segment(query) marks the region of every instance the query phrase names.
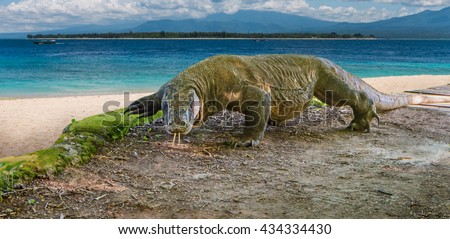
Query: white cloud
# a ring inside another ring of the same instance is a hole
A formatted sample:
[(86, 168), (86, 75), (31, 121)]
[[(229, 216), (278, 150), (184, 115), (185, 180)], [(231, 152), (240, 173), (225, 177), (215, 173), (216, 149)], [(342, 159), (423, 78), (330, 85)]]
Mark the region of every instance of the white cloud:
[(443, 6), (450, 5), (450, 0), (378, 0), (378, 2), (391, 3), (400, 3), (405, 5), (420, 6), (426, 7), (435, 6)]
[(359, 15), (359, 11), (353, 7), (333, 7), (321, 5), (316, 13), (320, 14), (329, 20), (333, 20), (340, 21), (343, 19), (345, 19), (344, 21), (348, 22), (349, 21), (354, 21), (354, 18)]
[(103, 0), (50, 0), (46, 1), (32, 0), (23, 0), (19, 2), (14, 2), (4, 7), (0, 8), (0, 13), (3, 19), (3, 26), (8, 26), (19, 31), (23, 29), (28, 30), (34, 26), (35, 29), (42, 30), (53, 28), (67, 24), (71, 25), (76, 24), (84, 24), (98, 22), (107, 19), (124, 19), (132, 14), (137, 15), (143, 11), (136, 7), (130, 2), (113, 0), (109, 1)]
[(371, 2), (382, 3), (401, 4), (411, 6), (433, 7), (438, 7), (449, 6), (450, 4), (450, 0), (345, 0), (348, 2)]
[[(384, 8), (379, 9), (375, 7), (371, 7), (367, 9), (357, 9), (353, 7), (332, 7), (323, 5), (318, 8), (318, 10), (311, 12), (311, 15), (317, 18), (321, 17), (320, 18), (324, 20), (334, 21), (341, 22), (371, 22), (388, 18), (396, 16), (399, 16), (399, 13), (395, 11), (391, 11)], [(404, 12), (402, 13), (405, 15), (409, 15)]]
[[(313, 17), (326, 20), (354, 22), (365, 22), (384, 19), (390, 17), (407, 15), (415, 12), (409, 7), (395, 10), (382, 8), (372, 8), (363, 9), (352, 7), (332, 7), (324, 5), (314, 8), (307, 3), (313, 0), (197, 0), (193, 1), (187, 0), (17, 0), (5, 6), (0, 4), (0, 32), (41, 31), (45, 30), (63, 28), (75, 25), (88, 24), (113, 24), (119, 21), (127, 20), (140, 21), (162, 19), (200, 18), (210, 14), (221, 12), (234, 13), (240, 10), (268, 10)], [(450, 5), (450, 0), (342, 0), (347, 2), (366, 1), (381, 2), (385, 4), (392, 3), (420, 6), (415, 9), (424, 9), (428, 6)]]
[[(333, 7), (325, 5), (315, 8), (309, 5), (307, 1), (301, 0), (254, 0), (214, 0), (216, 4), (221, 5), (221, 8), (216, 8), (216, 11), (229, 13), (233, 13), (239, 10), (246, 10), (250, 9), (255, 10), (269, 10), (304, 16), (308, 16), (330, 21), (351, 22), (367, 22), (385, 19), (391, 17), (398, 16), (399, 12), (386, 10), (387, 9), (378, 9), (374, 7), (366, 9), (357, 9), (353, 7)], [(405, 14), (405, 10), (401, 13)]]
[(234, 13), (240, 10), (260, 10), (275, 11), (289, 13), (295, 13), (309, 8), (309, 4), (304, 0), (212, 0), (216, 12)]
[(303, 11), (308, 9), (309, 8), (309, 4), (304, 0), (270, 0), (266, 1), (257, 1), (251, 4), (245, 4), (241, 7), (248, 9), (259, 10), (269, 10), (294, 13)]
[(2, 21), (0, 24), (0, 32), (43, 30), (65, 27), (69, 25), (92, 24), (110, 24), (116, 21), (128, 19), (139, 20), (148, 20), (168, 18), (199, 18), (213, 13), (220, 12), (233, 13), (241, 9), (268, 10), (297, 13), (296, 12), (309, 7), (305, 0), (231, 0), (198, 0), (194, 1), (184, 0), (45, 0), (20, 0), (5, 6), (0, 6), (0, 16), (2, 16)]
[(21, 0), (10, 4), (6, 6), (0, 6), (0, 16), (2, 16), (2, 23), (0, 23), (0, 32), (31, 30), (43, 30), (61, 27), (69, 25), (90, 24), (110, 24), (120, 20), (131, 19), (144, 21), (145, 20), (167, 18), (177, 18), (202, 17), (208, 14), (214, 13), (213, 3), (209, 0), (199, 0), (195, 1), (179, 0), (143, 0), (139, 1), (133, 0), (49, 0), (45, 1), (41, 0)]

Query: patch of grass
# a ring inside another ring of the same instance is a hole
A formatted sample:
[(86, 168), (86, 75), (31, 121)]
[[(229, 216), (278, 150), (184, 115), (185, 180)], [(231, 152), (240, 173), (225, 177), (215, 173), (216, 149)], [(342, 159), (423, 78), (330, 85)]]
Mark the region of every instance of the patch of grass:
[(20, 164), (22, 162), (17, 162), (13, 163), (1, 163), (0, 166), (0, 187), (4, 190), (0, 191), (0, 200), (1, 198), (1, 194), (5, 191), (12, 191), (14, 186), (15, 179), (14, 179), (17, 168)]
[(310, 102), (309, 105), (312, 106), (320, 107), (320, 108), (328, 106), (329, 105), (321, 101), (315, 97), (313, 97)]
[(158, 140), (164, 135), (160, 134), (156, 134), (155, 137), (156, 140)]
[(65, 129), (63, 133), (55, 143), (49, 148), (25, 155), (0, 158), (0, 189), (7, 190), (12, 190), (15, 184), (29, 181), (37, 177), (47, 177), (59, 173), (68, 165), (76, 165), (87, 161), (97, 152), (98, 148), (102, 146), (107, 142), (122, 139), (128, 132), (130, 128), (140, 124), (149, 123), (156, 119), (162, 117), (162, 110), (150, 117), (138, 119), (138, 115), (124, 115), (124, 109), (108, 112), (108, 113), (91, 116), (79, 121), (73, 119), (71, 123)]
[(34, 205), (38, 202), (34, 199), (28, 199), (27, 201), (27, 205)]

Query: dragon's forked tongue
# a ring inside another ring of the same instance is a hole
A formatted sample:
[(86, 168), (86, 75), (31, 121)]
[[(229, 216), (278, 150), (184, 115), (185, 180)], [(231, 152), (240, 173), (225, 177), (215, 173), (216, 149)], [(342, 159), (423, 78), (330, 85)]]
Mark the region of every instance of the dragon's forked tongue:
[(174, 146), (176, 141), (177, 136), (178, 134), (178, 143), (176, 144), (180, 144), (181, 142), (181, 133), (174, 133), (173, 141), (172, 142)]

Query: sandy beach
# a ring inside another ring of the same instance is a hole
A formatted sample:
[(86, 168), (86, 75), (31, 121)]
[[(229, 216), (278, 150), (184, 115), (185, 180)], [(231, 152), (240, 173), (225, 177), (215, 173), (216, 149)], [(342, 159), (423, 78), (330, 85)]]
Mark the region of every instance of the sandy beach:
[(415, 75), (413, 76), (397, 76), (385, 77), (369, 78), (365, 78), (364, 81), (368, 83), (378, 90), (385, 93), (400, 93), (405, 91), (412, 90), (423, 89), (438, 86), (445, 85), (450, 83), (450, 75)]
[[(6, 99), (0, 101), (0, 157), (18, 155), (31, 152), (51, 146), (61, 133), (64, 128), (70, 123), (72, 119), (80, 120), (86, 117), (104, 112), (103, 109), (105, 104), (111, 101), (120, 102), (120, 106), (109, 107), (110, 110), (124, 107), (132, 101), (143, 96), (147, 95), (147, 93), (141, 93), (137, 94), (131, 94), (129, 100), (125, 99), (123, 95), (74, 96), (49, 98)], [(391, 93), (396, 93), (408, 90), (421, 89), (450, 83), (450, 75), (438, 76), (421, 75), (417, 76), (385, 77), (363, 79), (367, 82), (382, 92)]]
[(146, 93), (139, 93), (137, 94), (131, 94), (129, 101), (124, 98), (124, 95), (119, 94), (111, 95), (85, 96), (76, 96), (40, 98), (12, 99), (0, 100), (0, 157), (20, 155), (26, 153), (28, 153), (51, 146), (60, 135), (65, 127), (70, 123), (72, 119), (80, 120), (86, 117), (102, 113), (104, 105), (111, 101), (115, 105), (120, 104), (120, 106), (112, 106), (108, 110), (114, 110), (119, 108), (123, 108), (125, 104), (129, 104), (134, 100), (149, 94)]

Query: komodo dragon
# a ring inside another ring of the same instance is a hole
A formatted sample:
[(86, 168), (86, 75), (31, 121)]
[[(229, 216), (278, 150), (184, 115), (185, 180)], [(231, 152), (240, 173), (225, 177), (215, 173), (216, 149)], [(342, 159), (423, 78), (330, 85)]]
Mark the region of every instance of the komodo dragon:
[(253, 56), (217, 55), (206, 59), (186, 69), (161, 87), (156, 93), (139, 99), (131, 104), (126, 111), (132, 114), (138, 114), (142, 117), (150, 116), (163, 109), (164, 121), (167, 131), (174, 134), (174, 142), (176, 134), (188, 134), (195, 125), (201, 122), (214, 113), (226, 110), (238, 111), (245, 115), (244, 132), (240, 139), (232, 138), (229, 143), (234, 147), (257, 146), (263, 138), (266, 127), (269, 122), (280, 124), (301, 114), (313, 96), (333, 106), (349, 105), (353, 110), (354, 117), (348, 128), (352, 130), (370, 132), (370, 126), (372, 118), (380, 119), (376, 111), (386, 111), (412, 104), (417, 104), (429, 102), (444, 102), (450, 100), (445, 98), (435, 98), (418, 95), (396, 94), (392, 95), (381, 93), (357, 77), (347, 72), (337, 65), (329, 60), (312, 56), (296, 55), (259, 55)]

